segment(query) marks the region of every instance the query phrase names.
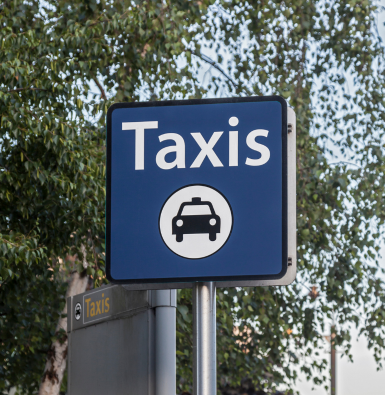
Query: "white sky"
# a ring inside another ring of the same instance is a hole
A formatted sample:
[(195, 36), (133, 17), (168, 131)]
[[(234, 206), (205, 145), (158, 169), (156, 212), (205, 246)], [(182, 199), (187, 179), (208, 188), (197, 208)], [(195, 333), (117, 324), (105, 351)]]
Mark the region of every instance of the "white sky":
[[(385, 370), (376, 371), (377, 367), (371, 352), (367, 348), (364, 338), (360, 338), (360, 341), (352, 341), (352, 351), (354, 362), (350, 364), (346, 357), (342, 358), (337, 354), (337, 363), (336, 372), (337, 382), (336, 395), (385, 395)], [(305, 376), (301, 375), (302, 379), (300, 383), (299, 381), (294, 389), (298, 390), (301, 395), (328, 395), (331, 391), (327, 391), (323, 388), (318, 387), (312, 390), (313, 386), (312, 383), (306, 382)], [(352, 332), (352, 339), (356, 339), (358, 332), (354, 330)], [(330, 353), (325, 353), (324, 358), (330, 359)]]

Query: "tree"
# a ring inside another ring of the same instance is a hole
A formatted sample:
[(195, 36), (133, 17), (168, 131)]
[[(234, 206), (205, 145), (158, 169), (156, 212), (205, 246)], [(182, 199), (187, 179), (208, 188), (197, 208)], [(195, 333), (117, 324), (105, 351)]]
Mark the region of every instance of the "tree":
[[(43, 383), (54, 386), (57, 394), (60, 383), (55, 348), (65, 357), (65, 330), (55, 330), (57, 323), (65, 323), (65, 290), (68, 282), (90, 276), (95, 287), (104, 281), (104, 133), (106, 108), (114, 101), (152, 100), (187, 97), (280, 94), (294, 107), (297, 114), (298, 152), (298, 277), (293, 286), (282, 288), (231, 289), (218, 291), (218, 382), (221, 389), (238, 387), (243, 379), (250, 379), (256, 388), (270, 392), (280, 385), (289, 389), (300, 368), (318, 384), (325, 379), (326, 361), (311, 360), (332, 317), (337, 322), (336, 342), (349, 354), (349, 325), (359, 325), (379, 362), (383, 346), (383, 282), (378, 276), (377, 254), (384, 217), (383, 145), (380, 133), (384, 126), (384, 49), (376, 32), (375, 17), (378, 7), (375, 3), (335, 0), (330, 2), (298, 0), (294, 2), (218, 1), (213, 4), (207, 1), (39, 2), (5, 1), (0, 4), (1, 41), (0, 62), (0, 122), (1, 144), (0, 173), (1, 225), (0, 286), (1, 391), (17, 385), (23, 393), (33, 393), (39, 386), (45, 362), (48, 357)], [(180, 291), (178, 310), (178, 389), (191, 390), (191, 297), (189, 291)]]
[(0, 3), (1, 43), (0, 64), (1, 168), (0, 172), (1, 226), (1, 306), (1, 391), (7, 391), (15, 385), (24, 393), (34, 393), (40, 384), (40, 393), (55, 393), (59, 391), (65, 367), (66, 351), (66, 324), (65, 289), (68, 282), (68, 292), (85, 290), (88, 275), (96, 287), (104, 280), (104, 240), (105, 114), (112, 96), (117, 100), (136, 100), (145, 93), (151, 98), (199, 93), (193, 83), (179, 84), (184, 79), (191, 80), (188, 68), (178, 68), (176, 56), (185, 48), (181, 40), (188, 40), (193, 35), (186, 32), (188, 24), (199, 22), (201, 2), (195, 2), (120, 2), (25, 2), (17, 1)]
[[(49, 34), (50, 26), (45, 23), (44, 10), (38, 2), (3, 2), (0, 9), (1, 21), (1, 94), (0, 106), (1, 128), (1, 185), (0, 189), (1, 209), (1, 322), (0, 336), (2, 340), (1, 355), (2, 376), (0, 387), (4, 392), (14, 384), (31, 393), (39, 384), (46, 355), (52, 356), (56, 343), (66, 343), (66, 327), (55, 332), (55, 326), (65, 305), (63, 283), (73, 270), (72, 278), (77, 276), (75, 267), (64, 262), (67, 256), (75, 256), (94, 263), (86, 269), (90, 275), (97, 273), (101, 260), (99, 251), (103, 229), (103, 219), (104, 187), (101, 175), (104, 170), (102, 159), (104, 139), (84, 117), (75, 73), (71, 72), (71, 59), (61, 56), (60, 37)], [(51, 372), (51, 381), (58, 382), (57, 372)]]
[[(377, 31), (376, 16), (380, 8), (376, 2), (334, 1), (230, 1), (216, 1), (208, 14), (204, 33), (195, 39), (206, 44), (199, 50), (190, 45), (190, 49), (199, 59), (198, 67), (210, 66), (212, 91), (224, 95), (254, 95), (279, 94), (286, 98), (297, 114), (297, 178), (298, 274), (296, 281), (289, 287), (222, 290), (218, 292), (218, 355), (218, 385), (223, 389), (240, 386), (242, 378), (251, 378), (257, 389), (271, 392), (284, 383), (289, 390), (300, 369), (317, 384), (327, 381), (326, 361), (316, 357), (317, 349), (322, 346), (323, 336), (332, 320), (336, 323), (336, 344), (348, 355), (350, 347), (350, 328), (355, 325), (366, 338), (377, 362), (381, 365), (384, 342), (384, 286), (378, 261), (378, 255), (384, 221), (384, 145), (381, 135), (384, 125), (384, 47)], [(192, 327), (186, 324), (191, 318), (191, 306), (185, 303), (190, 297), (184, 292), (180, 294), (180, 311), (184, 320), (179, 317), (179, 346), (182, 371), (180, 377), (189, 376), (190, 356), (187, 352)], [(191, 375), (189, 380), (180, 387), (190, 389)]]

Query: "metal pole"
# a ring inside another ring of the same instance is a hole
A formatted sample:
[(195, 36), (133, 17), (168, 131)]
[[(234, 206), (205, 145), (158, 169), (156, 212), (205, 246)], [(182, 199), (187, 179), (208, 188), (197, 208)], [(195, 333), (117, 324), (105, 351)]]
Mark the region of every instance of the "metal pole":
[(155, 307), (155, 395), (176, 395), (176, 290), (157, 290), (153, 291), (152, 302), (152, 306)]
[(193, 369), (194, 381), (194, 395), (216, 395), (217, 391), (216, 384), (217, 377), (216, 376), (216, 288), (214, 282), (206, 282), (204, 283), (195, 283), (193, 287), (193, 336), (194, 340), (193, 351), (194, 365)]
[(335, 327), (333, 324), (331, 327), (330, 343), (331, 345), (331, 395), (336, 395), (336, 353), (334, 341), (335, 333)]

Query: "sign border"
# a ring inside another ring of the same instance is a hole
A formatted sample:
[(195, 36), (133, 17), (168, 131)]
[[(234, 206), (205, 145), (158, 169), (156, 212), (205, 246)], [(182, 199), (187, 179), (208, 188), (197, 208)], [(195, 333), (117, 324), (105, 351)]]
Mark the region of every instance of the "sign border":
[[(287, 109), (287, 102), (280, 96), (254, 96), (250, 97), (221, 98), (211, 99), (201, 99), (179, 100), (139, 102), (116, 103), (110, 106), (107, 112), (107, 134), (106, 139), (107, 147), (107, 158), (106, 181), (107, 185), (106, 196), (106, 233), (105, 237), (106, 253), (106, 277), (111, 283), (120, 284), (140, 284), (186, 282), (221, 281), (273, 280), (277, 280), (283, 278), (287, 272), (288, 258), (288, 177), (287, 154), (288, 150), (287, 143), (288, 132)], [(115, 109), (124, 108), (159, 107), (167, 106), (198, 105), (255, 102), (268, 102), (271, 101), (277, 101), (281, 104), (282, 114), (282, 223), (282, 268), (281, 272), (275, 275), (218, 276), (202, 277), (184, 277), (164, 278), (142, 279), (114, 279), (111, 274), (111, 169), (111, 155), (112, 135), (111, 130), (112, 114)]]

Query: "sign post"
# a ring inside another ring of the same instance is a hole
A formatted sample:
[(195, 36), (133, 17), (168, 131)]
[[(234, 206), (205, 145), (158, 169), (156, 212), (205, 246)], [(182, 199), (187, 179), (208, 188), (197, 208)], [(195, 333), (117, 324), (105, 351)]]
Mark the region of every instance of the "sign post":
[(131, 289), (162, 289), (193, 288), (194, 330), (194, 395), (207, 395), (216, 393), (216, 370), (215, 301), (216, 287), (288, 285), (296, 278), (296, 161), (295, 114), (281, 97), (257, 97), (115, 104), (109, 109), (107, 117), (107, 178), (106, 259), (107, 277), (111, 282), (124, 284)]
[(196, 282), (193, 288), (193, 359), (194, 395), (211, 395), (217, 393), (216, 372), (216, 287), (214, 282), (208, 282), (202, 283)]
[(155, 395), (165, 395), (176, 394), (176, 308), (176, 290), (157, 290), (152, 292), (152, 305), (155, 309), (155, 315), (156, 319), (155, 328)]

